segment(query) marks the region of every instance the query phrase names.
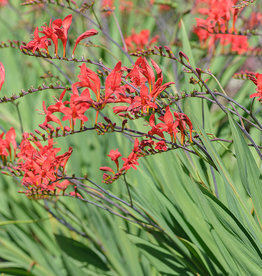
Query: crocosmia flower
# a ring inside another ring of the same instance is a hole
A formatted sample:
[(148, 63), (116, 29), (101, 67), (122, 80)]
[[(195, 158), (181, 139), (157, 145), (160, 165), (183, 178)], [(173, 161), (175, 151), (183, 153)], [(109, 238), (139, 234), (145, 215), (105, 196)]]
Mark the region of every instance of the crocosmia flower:
[(67, 152), (61, 155), (57, 155), (61, 148), (55, 148), (54, 144), (52, 139), (48, 140), (48, 144), (44, 146), (39, 142), (33, 142), (34, 146), (28, 139), (29, 135), (26, 133), (24, 133), (23, 139), (20, 145), (20, 152), (16, 155), (18, 155), (18, 167), (23, 173), (22, 185), (26, 187), (30, 190), (31, 188), (43, 191), (54, 191), (57, 187), (61, 190), (61, 184), (54, 182), (58, 177), (58, 173), (64, 173), (66, 164), (72, 153), (72, 148), (70, 147)]
[[(6, 161), (6, 159), (9, 155), (10, 159), (12, 157), (12, 153), (11, 146), (12, 144), (13, 150), (13, 155), (15, 158), (16, 154), (17, 145), (16, 142), (16, 134), (14, 128), (10, 128), (10, 130), (5, 133), (7, 134), (2, 133), (0, 136), (0, 156), (3, 161)], [(5, 135), (5, 139), (4, 137)]]
[(120, 156), (121, 158), (122, 154), (117, 150), (119, 149), (114, 150), (112, 149), (108, 155), (106, 155), (110, 157), (112, 161), (114, 161), (117, 167), (118, 170), (119, 168), (119, 164), (118, 160)]
[(248, 79), (252, 80), (252, 81), (257, 87), (256, 89), (257, 93), (254, 93), (249, 96), (251, 97), (249, 98), (258, 97), (258, 101), (262, 100), (262, 74), (258, 73), (248, 72), (247, 75)]

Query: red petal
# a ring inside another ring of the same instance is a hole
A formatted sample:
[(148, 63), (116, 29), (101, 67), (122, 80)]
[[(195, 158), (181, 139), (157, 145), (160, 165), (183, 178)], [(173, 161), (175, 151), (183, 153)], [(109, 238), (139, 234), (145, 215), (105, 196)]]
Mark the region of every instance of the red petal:
[(109, 167), (100, 167), (99, 169), (103, 171), (108, 171), (114, 173), (113, 169)]
[(174, 121), (173, 116), (170, 110), (170, 108), (171, 107), (167, 106), (165, 115), (164, 116), (164, 120), (165, 124), (169, 124), (173, 122)]
[(156, 115), (152, 114), (149, 119), (149, 123), (151, 127), (154, 127), (155, 125), (155, 116)]
[(74, 53), (76, 48), (79, 42), (84, 39), (88, 37), (93, 36), (98, 34), (98, 31), (94, 29), (90, 29), (92, 30), (89, 30), (80, 35), (77, 39), (73, 50), (73, 55)]
[(162, 70), (161, 69), (156, 62), (152, 59), (151, 58), (151, 62), (156, 71), (157, 74), (157, 78), (160, 78), (162, 75)]
[(107, 77), (105, 83), (105, 100), (107, 99), (114, 93), (116, 89), (120, 87), (121, 81), (122, 72), (121, 71), (121, 61), (119, 61), (114, 68)]
[(59, 98), (59, 101), (62, 101), (65, 94), (67, 90), (65, 89), (61, 94)]
[(67, 16), (63, 19), (62, 24), (63, 27), (66, 31), (67, 33), (69, 29), (72, 22), (72, 14), (71, 14)]

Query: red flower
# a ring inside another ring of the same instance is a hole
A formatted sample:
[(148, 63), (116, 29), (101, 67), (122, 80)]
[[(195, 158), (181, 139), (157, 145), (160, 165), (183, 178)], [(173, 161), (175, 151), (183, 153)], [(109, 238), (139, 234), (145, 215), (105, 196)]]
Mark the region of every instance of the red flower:
[(123, 158), (121, 159), (125, 162), (124, 163), (120, 171), (125, 171), (125, 172), (131, 168), (136, 169), (134, 170), (138, 169), (135, 167), (140, 164), (138, 162), (139, 155), (141, 151), (139, 147), (139, 141), (136, 137), (134, 144), (134, 147), (132, 151), (127, 158)]
[(88, 89), (84, 90), (80, 96), (75, 94), (72, 94), (70, 99), (69, 106), (69, 107), (66, 106), (62, 108), (61, 112), (65, 115), (62, 119), (63, 121), (68, 120), (69, 120), (70, 126), (73, 130), (77, 119), (81, 120), (81, 123), (88, 121), (88, 118), (84, 115), (90, 106), (89, 104), (82, 102), (82, 99), (86, 99), (86, 95), (89, 95), (89, 91), (87, 90)]
[(262, 23), (262, 13), (256, 12), (252, 12), (248, 19), (247, 25), (245, 29), (249, 29), (250, 30), (258, 28)]
[(106, 15), (110, 15), (115, 8), (114, 5), (114, 0), (102, 0), (101, 7), (103, 12), (104, 10), (106, 13)]
[(34, 142), (34, 147), (28, 140), (28, 134), (25, 133), (22, 141), (20, 145), (20, 152), (17, 154), (19, 158), (18, 163), (18, 169), (24, 173), (22, 184), (28, 188), (33, 188), (33, 187), (42, 191), (48, 191), (56, 189), (56, 183), (49, 183), (57, 179), (58, 170), (62, 170), (64, 172), (66, 164), (68, 160), (72, 153), (72, 149), (70, 146), (69, 151), (61, 155), (56, 154), (61, 150), (58, 148), (54, 148), (52, 139), (48, 140), (48, 145), (44, 146), (39, 142)]
[[(81, 81), (73, 84), (72, 87), (77, 87), (75, 88), (82, 87), (86, 87), (91, 89), (94, 93), (98, 102), (100, 99), (100, 79), (98, 75), (93, 71), (91, 69), (87, 68), (85, 63), (83, 63), (80, 68), (80, 75), (78, 75), (78, 79)], [(77, 90), (72, 90), (75, 91)]]
[(56, 183), (56, 187), (58, 188), (57, 192), (58, 194), (61, 190), (64, 194), (64, 192), (67, 188), (70, 184), (71, 186), (71, 184), (68, 180), (64, 180), (64, 181)]
[(112, 168), (105, 166), (98, 168), (103, 171), (107, 171), (113, 173), (114, 174), (115, 173)]
[(139, 33), (135, 33), (135, 31), (133, 29), (131, 36), (125, 38), (125, 42), (128, 49), (128, 51), (136, 52), (137, 51), (145, 49), (146, 47), (150, 47), (153, 44), (158, 41), (159, 36), (155, 36), (150, 40), (149, 41), (150, 31), (146, 29), (144, 29)]
[[(4, 161), (6, 159), (8, 155), (12, 158), (12, 154), (11, 145), (13, 146), (14, 156), (15, 159), (17, 146), (15, 138), (16, 138), (16, 134), (14, 129), (12, 126), (8, 132), (7, 130), (6, 134), (2, 133), (0, 136), (0, 155)], [(5, 140), (3, 137), (5, 134)]]
[(75, 50), (79, 42), (84, 39), (88, 37), (93, 36), (98, 34), (98, 31), (94, 29), (90, 29), (92, 30), (88, 30), (79, 36), (76, 41), (73, 51), (73, 56), (75, 51)]
[(162, 71), (158, 65), (151, 58), (151, 62), (157, 74), (157, 79), (155, 82), (155, 75), (153, 70), (149, 65), (146, 59), (142, 57), (140, 57), (136, 62), (134, 67), (138, 65), (138, 70), (144, 75), (148, 82), (149, 86), (149, 91), (150, 95), (153, 99), (154, 102), (156, 98), (163, 90), (164, 90), (172, 84), (174, 84), (174, 82), (169, 82), (162, 85), (163, 80), (163, 76)]
[(179, 123), (178, 126), (180, 130), (181, 134), (181, 143), (183, 146), (184, 138), (185, 134), (184, 133), (185, 128), (186, 130), (186, 125), (188, 125), (190, 134), (190, 140), (192, 143), (192, 134), (193, 126), (189, 118), (183, 113), (178, 113), (174, 112), (174, 114), (176, 118), (178, 123)]
[(0, 91), (1, 91), (2, 86), (5, 80), (5, 70), (3, 65), (0, 61)]
[(129, 106), (127, 110), (136, 113), (141, 111), (143, 113), (148, 113), (150, 108), (153, 109), (157, 109), (157, 105), (151, 100), (153, 100), (151, 94), (150, 96), (148, 88), (144, 85), (143, 85), (140, 90), (140, 96), (135, 96), (133, 100), (131, 105)]
[[(52, 19), (50, 19), (49, 23), (49, 27), (47, 24), (43, 26), (42, 27), (42, 31), (39, 32), (42, 33), (43, 33), (47, 39), (51, 39), (54, 44), (55, 48), (55, 53), (57, 56), (58, 52), (58, 37), (55, 30), (52, 25)], [(55, 27), (57, 28), (56, 24)]]
[(160, 130), (159, 127), (155, 125), (155, 116), (156, 115), (152, 114), (149, 119), (149, 123), (152, 128), (148, 133), (150, 135), (157, 135), (164, 139), (163, 130)]
[(45, 114), (46, 115), (45, 122), (40, 126), (46, 126), (47, 123), (51, 121), (56, 123), (60, 125), (61, 129), (65, 129), (66, 131), (66, 127), (63, 127), (62, 123), (61, 122), (53, 113), (58, 112), (64, 115), (62, 119), (62, 121), (69, 120), (70, 128), (74, 130), (74, 126), (76, 122), (77, 119), (81, 120), (81, 125), (84, 122), (88, 121), (88, 119), (84, 114), (88, 109), (91, 105), (83, 101), (90, 98), (90, 94), (88, 90), (89, 89), (86, 89), (79, 95), (77, 88), (73, 86), (73, 94), (70, 94), (70, 101), (62, 101), (65, 94), (66, 90), (63, 91), (60, 96), (55, 105), (50, 105), (47, 109), (45, 106), (45, 102), (43, 102), (44, 115)]
[[(115, 8), (114, 4), (114, 0), (102, 0), (101, 6), (103, 12), (104, 11), (106, 15), (110, 15)], [(131, 1), (123, 0), (119, 0), (119, 8), (121, 12), (125, 12), (123, 11), (129, 12), (133, 6), (133, 2)]]
[[(97, 111), (96, 118), (96, 122), (97, 124), (98, 112), (104, 108), (106, 104), (110, 102), (114, 102), (114, 97), (113, 99), (112, 94), (116, 92), (120, 89), (122, 72), (121, 71), (121, 62), (118, 62), (115, 67), (110, 73), (107, 77), (105, 81), (105, 95), (101, 99), (100, 90), (100, 79), (98, 75), (90, 69), (86, 67), (84, 63), (81, 67), (81, 73), (78, 77), (80, 81), (73, 84), (72, 87), (73, 92), (76, 91), (78, 87), (83, 87), (90, 88), (94, 93), (96, 97), (96, 102), (90, 96), (90, 94), (87, 94), (86, 97), (82, 97), (78, 102), (80, 104), (85, 102), (91, 105)], [(89, 91), (88, 89), (85, 90)]]
[(164, 141), (160, 141), (156, 143), (156, 145), (155, 149), (161, 151), (166, 151), (168, 149), (165, 142)]
[(173, 142), (176, 142), (176, 135), (178, 131), (176, 129), (179, 123), (177, 121), (175, 122), (169, 106), (166, 107), (166, 112), (164, 116), (159, 118), (164, 123), (160, 123), (155, 127), (161, 127), (163, 132), (168, 132), (171, 138), (172, 143)]
[(21, 49), (26, 49), (32, 51), (34, 53), (36, 52), (34, 51), (39, 51), (41, 49), (45, 49), (48, 54), (48, 46), (52, 44), (51, 43), (48, 39), (47, 36), (39, 37), (39, 30), (37, 26), (34, 32), (34, 39), (31, 41), (26, 44), (28, 45), (22, 46), (21, 45)]
[[(127, 158), (123, 158), (121, 159), (125, 162), (124, 163), (121, 169), (116, 173), (114, 172), (112, 168), (108, 167), (100, 167), (100, 170), (109, 172), (113, 175), (107, 174), (109, 173), (104, 173), (103, 178), (105, 183), (110, 184), (117, 180), (120, 176), (126, 173), (130, 168), (134, 168), (136, 171), (136, 166), (140, 164), (136, 161), (142, 156), (141, 153), (140, 144), (138, 139), (136, 139), (134, 143), (134, 146), (132, 151)], [(117, 150), (111, 150), (109, 155), (107, 156), (110, 156), (112, 161), (114, 161), (118, 163), (118, 158), (122, 155), (118, 152), (118, 148)], [(147, 140), (147, 142), (151, 143), (155, 143), (153, 141), (149, 140)], [(118, 169), (118, 165), (117, 163), (117, 167)]]
[(137, 161), (139, 157), (136, 153), (132, 151), (127, 158), (123, 158), (121, 159), (125, 162), (124, 163), (122, 167), (123, 168), (121, 169), (126, 171), (130, 169), (131, 168), (135, 169), (135, 170), (137, 169), (136, 166), (139, 165), (138, 161)]
[(112, 94), (119, 91), (120, 90), (122, 73), (121, 70), (121, 61), (119, 61), (115, 66), (114, 68), (107, 77), (105, 81), (105, 95), (104, 102), (107, 102)]
[(68, 38), (68, 31), (72, 22), (72, 14), (71, 14), (67, 16), (63, 19), (64, 20), (58, 19), (53, 21), (53, 29), (54, 29), (56, 34), (61, 41), (62, 41), (63, 47), (63, 57), (65, 57), (65, 53), (66, 45)]
[[(157, 135), (161, 137), (162, 138), (164, 138), (163, 133), (164, 132), (168, 132), (171, 138), (171, 142), (176, 142), (176, 135), (179, 129), (181, 133), (181, 144), (183, 145), (185, 134), (186, 125), (188, 125), (190, 133), (190, 140), (192, 143), (192, 132), (193, 128), (192, 124), (190, 120), (186, 115), (182, 113), (178, 113), (174, 112), (174, 114), (176, 119), (175, 122), (171, 111), (169, 106), (167, 106), (165, 115), (161, 117), (158, 119), (164, 122), (159, 124), (155, 125), (155, 117), (153, 113), (150, 117), (149, 122), (149, 123), (152, 128), (148, 133), (150, 135)], [(158, 148), (159, 150), (162, 144), (163, 143), (158, 143)]]
[(258, 73), (256, 73), (248, 72), (247, 75), (248, 78), (253, 81), (253, 82), (257, 87), (256, 89), (257, 93), (254, 93), (250, 95), (250, 98), (257, 97), (258, 97), (258, 101), (262, 100), (262, 74)]
[[(72, 20), (72, 15), (70, 14), (62, 20), (63, 19), (57, 19), (52, 22), (52, 19), (50, 19), (49, 26), (47, 24), (43, 26), (42, 27), (42, 31), (39, 31), (37, 26), (34, 32), (34, 39), (31, 41), (25, 46), (21, 46), (21, 49), (25, 49), (33, 51), (33, 53), (37, 50), (38, 52), (41, 48), (46, 49), (46, 50), (48, 54), (48, 46), (51, 45), (51, 40), (54, 44), (55, 48), (55, 53), (57, 56), (58, 52), (58, 40), (59, 38), (62, 42), (63, 46), (63, 57), (65, 57), (65, 53), (66, 45), (68, 38), (68, 31), (70, 27)], [(39, 33), (45, 34), (44, 35), (43, 37), (39, 37)]]
[(120, 152), (119, 153), (118, 149), (114, 150), (112, 149), (108, 155), (106, 155), (110, 157), (112, 161), (114, 161), (117, 167), (117, 170), (119, 170), (119, 164), (118, 160), (120, 156), (121, 157), (122, 156)]
[[(168, 5), (166, 4), (160, 4), (156, 3), (159, 5), (159, 9), (163, 11), (168, 11), (172, 8)], [(150, 0), (150, 4), (153, 5), (155, 1), (154, 0)]]
[[(119, 98), (118, 102), (124, 102), (129, 104), (127, 110), (134, 114), (139, 113), (148, 113), (150, 109), (157, 109), (157, 106), (155, 102), (156, 98), (160, 95), (160, 93), (170, 86), (170, 85), (175, 83), (174, 82), (170, 82), (163, 84), (163, 76), (162, 71), (158, 65), (152, 60), (150, 60), (156, 72), (156, 78), (153, 68), (149, 64), (145, 58), (139, 57), (133, 67), (127, 75), (131, 80), (131, 84), (138, 89), (140, 88), (140, 95), (130, 98), (130, 97), (119, 94)], [(124, 87), (132, 93), (136, 93), (135, 89), (131, 88), (127, 85)], [(113, 109), (115, 113), (125, 111), (117, 107)], [(146, 80), (148, 82), (149, 90), (146, 84)]]
[(63, 129), (63, 126), (60, 120), (54, 115), (52, 114), (55, 112), (61, 111), (60, 110), (52, 108), (53, 107), (55, 106), (50, 106), (47, 108), (46, 109), (45, 102), (45, 101), (42, 102), (43, 106), (44, 114), (46, 115), (45, 120), (43, 124), (44, 125), (45, 125), (49, 122), (51, 121), (56, 123), (60, 125), (61, 129)]

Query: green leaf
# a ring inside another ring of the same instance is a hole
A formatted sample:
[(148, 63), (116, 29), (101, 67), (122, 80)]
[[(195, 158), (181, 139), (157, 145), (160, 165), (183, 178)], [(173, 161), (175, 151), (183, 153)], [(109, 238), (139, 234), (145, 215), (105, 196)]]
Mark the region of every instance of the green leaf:
[(57, 242), (62, 250), (69, 256), (81, 262), (85, 262), (92, 265), (96, 266), (96, 267), (105, 271), (109, 270), (108, 266), (101, 259), (94, 251), (87, 247), (83, 244), (77, 241), (67, 237), (60, 235), (55, 235)]
[(0, 268), (0, 273), (2, 273), (2, 275), (8, 274), (6, 275), (21, 276), (34, 276), (36, 275), (29, 272), (24, 269), (18, 268)]
[(174, 256), (168, 251), (164, 248), (160, 247), (162, 246), (155, 245), (145, 240), (138, 237), (132, 236), (134, 235), (129, 235), (130, 240), (134, 242), (138, 247), (142, 249), (142, 250), (145, 255), (149, 260), (156, 268), (160, 273), (165, 273), (165, 275), (194, 275), (189, 272), (188, 268), (183, 265), (183, 264), (178, 262)]
[(188, 38), (187, 32), (184, 24), (183, 19), (181, 19), (181, 22), (182, 36), (183, 50), (188, 57), (190, 62), (190, 63), (195, 69), (196, 65), (193, 54), (190, 44), (190, 42)]
[(253, 202), (256, 213), (260, 222), (262, 222), (262, 176), (260, 170), (257, 165), (253, 156), (239, 128), (232, 118), (231, 114), (228, 114), (231, 130), (232, 130), (234, 146), (235, 147), (237, 163), (241, 181), (247, 192), (251, 198)]

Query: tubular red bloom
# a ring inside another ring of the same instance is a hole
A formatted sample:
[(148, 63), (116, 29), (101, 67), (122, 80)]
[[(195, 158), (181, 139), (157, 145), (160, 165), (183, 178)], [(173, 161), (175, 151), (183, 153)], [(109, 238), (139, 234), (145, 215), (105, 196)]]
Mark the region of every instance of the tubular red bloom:
[(3, 65), (0, 61), (0, 92), (3, 84), (4, 84), (5, 78), (5, 70)]
[(156, 104), (152, 101), (152, 98), (150, 94), (149, 93), (148, 88), (144, 85), (143, 85), (140, 90), (140, 96), (135, 96), (132, 102), (128, 108), (127, 110), (132, 112), (135, 113), (137, 112), (148, 113), (149, 109), (156, 109), (158, 108)]
[(184, 135), (185, 137), (184, 131), (186, 128), (186, 124), (188, 125), (190, 133), (190, 140), (192, 143), (192, 134), (193, 126), (189, 118), (183, 113), (178, 113), (174, 112), (174, 114), (176, 118), (179, 123), (179, 125), (178, 126), (181, 132), (181, 143), (183, 146), (184, 139)]
[[(70, 27), (72, 20), (72, 16), (71, 14), (62, 19), (57, 19), (52, 22), (52, 19), (50, 19), (49, 25), (45, 24), (47, 25), (42, 26), (42, 31), (39, 31), (38, 27), (37, 26), (34, 32), (34, 39), (31, 41), (25, 46), (21, 46), (21, 49), (25, 49), (33, 51), (33, 53), (37, 50), (38, 52), (41, 48), (46, 49), (46, 50), (48, 54), (48, 46), (52, 45), (51, 44), (51, 40), (54, 44), (55, 48), (55, 53), (57, 56), (58, 52), (58, 40), (59, 38), (62, 42), (63, 46), (63, 57), (65, 57), (66, 44), (68, 39), (68, 31)], [(39, 33), (45, 34), (44, 35), (43, 37), (39, 37)]]
[(79, 36), (76, 41), (73, 51), (73, 56), (75, 51), (75, 50), (80, 41), (88, 37), (93, 36), (98, 34), (98, 31), (94, 29), (90, 29), (92, 30), (88, 30)]
[(104, 166), (99, 168), (99, 169), (103, 171), (107, 171), (113, 173), (114, 175), (114, 173), (113, 169), (109, 167)]
[(122, 73), (121, 68), (121, 66), (122, 64), (120, 60), (115, 66), (114, 68), (107, 77), (105, 81), (105, 101), (107, 101), (113, 93), (114, 93), (120, 89)]
[[(107, 103), (115, 101), (113, 94), (121, 90), (121, 78), (122, 74), (121, 67), (121, 62), (119, 61), (114, 68), (107, 77), (105, 81), (105, 93), (101, 99), (100, 90), (100, 79), (98, 75), (90, 69), (86, 67), (84, 63), (81, 67), (81, 73), (78, 77), (80, 81), (73, 84), (72, 86), (73, 94), (78, 93), (77, 90), (78, 87), (86, 87), (91, 89), (94, 93), (96, 97), (96, 102), (91, 98), (89, 93), (86, 94), (86, 97), (82, 97), (82, 99), (79, 99), (78, 102), (79, 104), (83, 103), (87, 103), (94, 108), (97, 112), (96, 119), (96, 124), (97, 122), (98, 112), (104, 108)], [(84, 92), (80, 95), (82, 96)]]
[(80, 96), (77, 94), (71, 94), (70, 93), (71, 97), (69, 102), (66, 102), (64, 103), (67, 104), (69, 103), (69, 107), (65, 106), (61, 109), (61, 112), (65, 115), (62, 120), (64, 121), (69, 119), (70, 125), (73, 129), (76, 122), (76, 119), (78, 119), (84, 122), (88, 121), (88, 118), (84, 115), (90, 106), (91, 105), (81, 101), (84, 99), (86, 99), (87, 96), (90, 96), (89, 91), (86, 89), (85, 89)]
[(119, 164), (118, 160), (120, 156), (121, 158), (122, 154), (117, 150), (119, 149), (114, 150), (112, 149), (108, 155), (106, 155), (110, 157), (112, 161), (114, 161), (117, 167), (117, 170), (119, 170)]
[[(83, 63), (80, 68), (80, 75), (78, 75), (78, 79), (81, 81), (73, 84), (73, 87), (77, 87), (75, 88), (81, 87), (85, 87), (89, 88), (95, 93), (97, 101), (101, 100), (100, 99), (100, 79), (97, 74), (93, 71), (91, 69), (87, 68), (85, 63)], [(75, 91), (77, 90), (72, 90)]]
[[(12, 158), (12, 154), (11, 145), (13, 146), (14, 156), (15, 159), (16, 155), (16, 151), (17, 147), (16, 140), (16, 135), (15, 131), (13, 127), (11, 127), (9, 131), (6, 132), (6, 134), (2, 133), (0, 136), (0, 155), (4, 161), (6, 158), (9, 154), (10, 158)], [(3, 138), (4, 136), (5, 135), (5, 139)]]
[[(170, 82), (163, 84), (163, 76), (162, 71), (158, 65), (152, 60), (150, 60), (157, 74), (156, 78), (153, 68), (149, 64), (145, 58), (141, 57), (137, 59), (137, 60), (132, 68), (127, 75), (131, 80), (131, 82), (135, 87), (140, 88), (140, 94), (130, 99), (131, 98), (125, 97), (127, 98), (121, 97), (118, 102), (125, 102), (130, 104), (127, 110), (134, 114), (141, 112), (147, 114), (149, 111), (149, 109), (157, 109), (158, 107), (155, 102), (156, 99), (160, 94), (162, 92), (172, 84), (175, 82)], [(145, 85), (147, 80), (149, 88)], [(131, 92), (134, 92), (134, 90), (130, 89)], [(128, 88), (128, 86), (125, 87)]]
[(121, 169), (126, 171), (130, 169), (131, 168), (135, 169), (136, 170), (137, 170), (136, 166), (139, 165), (138, 161), (137, 161), (139, 157), (137, 153), (131, 152), (127, 158), (123, 158), (121, 159), (125, 162), (124, 163), (122, 167), (123, 168)]
[[(172, 142), (176, 142), (176, 134), (178, 133), (178, 129), (180, 130), (181, 134), (181, 144), (183, 145), (184, 141), (186, 125), (188, 125), (190, 134), (190, 140), (192, 143), (192, 134), (193, 126), (189, 118), (183, 113), (178, 113), (174, 112), (174, 114), (176, 119), (175, 122), (171, 111), (169, 106), (167, 106), (166, 109), (165, 115), (161, 117), (159, 117), (159, 120), (163, 121), (163, 123), (159, 123), (155, 126), (155, 117), (153, 113), (150, 117), (149, 122), (149, 123), (152, 128), (148, 133), (150, 135), (157, 135), (161, 137), (162, 138), (164, 138), (163, 133), (164, 132), (170, 133), (169, 134)], [(158, 144), (158, 148), (159, 150), (162, 143)]]
[(123, 158), (121, 159), (125, 162), (124, 163), (120, 171), (125, 171), (125, 172), (131, 168), (135, 169), (136, 171), (136, 165), (139, 165), (138, 161), (139, 155), (141, 152), (140, 148), (139, 147), (140, 144), (138, 139), (136, 137), (134, 144), (134, 146), (132, 151), (127, 158)]
[(160, 123), (156, 125), (157, 128), (161, 127), (163, 132), (168, 132), (171, 138), (172, 143), (173, 142), (176, 141), (176, 135), (178, 131), (176, 129), (179, 123), (177, 121), (175, 122), (169, 106), (166, 107), (166, 112), (164, 116), (159, 118), (160, 120), (164, 122), (165, 123)]
[(149, 85), (150, 95), (153, 99), (154, 102), (156, 98), (162, 91), (163, 91), (172, 84), (174, 84), (174, 82), (169, 82), (162, 85), (163, 80), (163, 76), (162, 71), (158, 65), (151, 58), (151, 62), (157, 74), (157, 79), (155, 82), (155, 77), (153, 69), (150, 67), (146, 59), (141, 57), (136, 61), (135, 65), (138, 66), (141, 71), (141, 73), (145, 76), (148, 81)]
[(153, 114), (150, 116), (149, 123), (152, 128), (148, 133), (150, 135), (157, 135), (161, 137), (162, 138), (164, 138), (163, 131), (164, 130), (160, 130), (155, 124), (155, 115)]
[(55, 53), (57, 56), (58, 52), (58, 37), (55, 30), (52, 26), (52, 19), (50, 19), (49, 23), (49, 27), (47, 24), (43, 26), (42, 27), (42, 31), (39, 32), (44, 34), (46, 38), (51, 39), (54, 44), (55, 48)]
[(52, 44), (51, 43), (48, 39), (47, 36), (39, 37), (39, 30), (37, 26), (34, 32), (34, 39), (31, 41), (26, 44), (28, 45), (22, 46), (21, 45), (21, 49), (26, 49), (32, 51), (34, 53), (36, 52), (34, 51), (39, 51), (41, 49), (45, 49), (47, 52), (48, 54), (48, 46)]
[[(168, 11), (172, 8), (168, 5), (166, 4), (158, 4), (159, 6), (159, 10), (164, 11)], [(150, 4), (153, 5), (155, 1), (154, 0), (150, 0)]]
[(66, 16), (63, 20), (59, 19), (53, 21), (53, 27), (55, 31), (55, 32), (58, 37), (62, 42), (63, 46), (63, 57), (65, 57), (66, 45), (68, 38), (68, 32), (72, 22), (72, 14)]
[(258, 101), (262, 100), (262, 74), (258, 73), (256, 73), (248, 72), (247, 75), (248, 78), (253, 81), (253, 82), (257, 87), (256, 89), (257, 93), (254, 93), (250, 95), (250, 98), (257, 97), (258, 97)]
[(44, 125), (45, 125), (49, 122), (51, 121), (56, 123), (59, 124), (62, 129), (63, 129), (63, 126), (60, 120), (54, 115), (52, 114), (55, 112), (60, 111), (60, 110), (52, 108), (54, 106), (51, 106), (47, 108), (46, 109), (45, 102), (44, 100), (43, 102), (43, 106), (44, 114), (46, 115), (45, 120), (43, 124)]

